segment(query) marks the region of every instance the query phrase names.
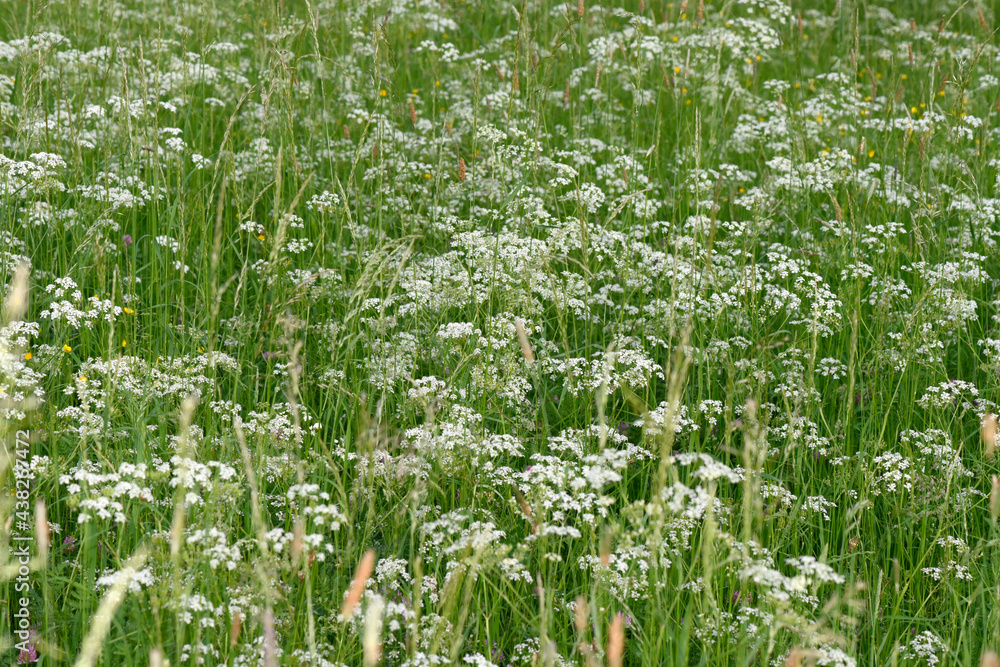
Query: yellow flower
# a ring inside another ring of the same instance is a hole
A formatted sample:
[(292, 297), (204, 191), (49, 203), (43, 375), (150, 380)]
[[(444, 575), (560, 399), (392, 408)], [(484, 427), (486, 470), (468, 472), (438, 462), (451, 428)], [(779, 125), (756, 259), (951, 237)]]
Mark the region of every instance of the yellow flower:
[(26, 360), (30, 360), (32, 357), (32, 353), (30, 352), (26, 352), (24, 355), (24, 359)]
[(68, 344), (64, 344), (62, 348), (64, 352), (69, 353), (73, 350), (72, 349)]
[(381, 89), (379, 92), (379, 94), (381, 97), (385, 97), (387, 95), (387, 91), (385, 89)]
[(134, 314), (135, 311), (132, 309), (128, 307), (126, 307), (122, 310), (127, 314)]
[(870, 158), (874, 157), (875, 153), (875, 151), (874, 150), (870, 150), (868, 153), (868, 157)]
[(80, 377), (79, 375), (79, 380), (82, 384), (86, 384), (87, 383), (87, 379), (85, 376), (81, 375)]
[(262, 234), (261, 234), (257, 237), (259, 241), (263, 241), (265, 240), (265, 236)]
[(126, 347), (128, 343), (127, 340), (123, 340), (121, 344), (121, 345), (124, 349)]

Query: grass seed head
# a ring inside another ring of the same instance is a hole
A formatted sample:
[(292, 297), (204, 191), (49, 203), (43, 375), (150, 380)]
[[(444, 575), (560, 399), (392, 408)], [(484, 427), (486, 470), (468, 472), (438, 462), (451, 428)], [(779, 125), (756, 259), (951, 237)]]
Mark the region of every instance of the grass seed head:
[(996, 475), (993, 475), (990, 496), (990, 500), (989, 504), (991, 516), (995, 523), (1000, 515), (1000, 481)]
[(612, 540), (610, 532), (605, 532), (600, 543), (600, 562), (604, 567), (608, 567), (610, 561), (610, 557), (612, 549)]
[(515, 326), (522, 354), (527, 364), (531, 364), (535, 362), (535, 357), (523, 323), (520, 319), (515, 321)]
[(365, 619), (364, 633), (362, 638), (363, 658), (365, 667), (373, 667), (378, 664), (381, 658), (381, 639), (384, 604), (381, 597), (375, 597), (368, 607)]
[(230, 646), (235, 647), (238, 643), (241, 632), (242, 618), (241, 612), (237, 610), (232, 614), (230, 629)]
[(582, 633), (587, 629), (587, 602), (586, 598), (582, 596), (577, 596), (574, 608), (574, 624), (577, 632)]
[(996, 416), (991, 413), (984, 418), (981, 428), (981, 436), (984, 443), (984, 457), (988, 460), (992, 460), (995, 455), (998, 425)]
[(374, 550), (367, 550), (362, 557), (357, 568), (347, 597), (343, 604), (340, 614), (345, 620), (351, 617), (352, 614), (360, 601), (364, 591), (365, 583), (371, 575), (375, 564), (376, 555)]
[(625, 638), (624, 637), (624, 622), (623, 617), (620, 613), (615, 615), (610, 624), (608, 634), (607, 661), (608, 667), (621, 667), (623, 659)]

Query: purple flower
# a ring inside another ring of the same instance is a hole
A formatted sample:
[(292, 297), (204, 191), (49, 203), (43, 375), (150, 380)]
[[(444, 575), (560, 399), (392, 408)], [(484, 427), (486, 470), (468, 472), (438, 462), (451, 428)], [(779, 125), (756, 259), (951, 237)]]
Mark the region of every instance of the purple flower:
[(505, 661), (506, 657), (503, 651), (499, 649), (497, 642), (494, 642), (493, 649), (491, 657), (491, 661), (495, 663), (502, 663)]
[(262, 356), (265, 361), (268, 361), (275, 357), (275, 353), (271, 351), (265, 351)]
[(17, 659), (17, 664), (25, 664), (39, 662), (39, 657), (36, 648), (33, 644), (28, 644), (27, 648), (21, 649)]
[(122, 238), (122, 242), (123, 246), (127, 247), (131, 245), (133, 243), (133, 239), (131, 235), (129, 234), (124, 234)]
[(62, 543), (63, 546), (66, 551), (72, 553), (76, 548), (76, 538), (72, 536), (67, 536)]

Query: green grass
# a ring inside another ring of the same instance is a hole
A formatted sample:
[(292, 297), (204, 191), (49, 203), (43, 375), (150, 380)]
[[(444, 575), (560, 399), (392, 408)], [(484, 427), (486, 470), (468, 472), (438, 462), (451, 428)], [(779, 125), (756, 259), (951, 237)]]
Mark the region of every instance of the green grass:
[[(1000, 643), (1000, 471), (980, 428), (998, 401), (998, 158), (996, 8), (981, 2), (619, 2), (609, 6), (522, 2), (158, 1), (0, 3), (0, 277), (7, 289), (0, 338), (4, 500), (0, 505), (0, 644), (4, 665), (32, 657), (47, 665), (438, 665), (975, 665)], [(365, 594), (347, 620), (339, 614), (366, 551), (378, 557)], [(17, 430), (27, 429), (34, 468), (28, 500), (17, 497)], [(18, 588), (17, 537), (33, 536), (28, 590)], [(31, 613), (31, 649), (14, 633), (20, 608)], [(97, 583), (130, 563), (142, 576)]]

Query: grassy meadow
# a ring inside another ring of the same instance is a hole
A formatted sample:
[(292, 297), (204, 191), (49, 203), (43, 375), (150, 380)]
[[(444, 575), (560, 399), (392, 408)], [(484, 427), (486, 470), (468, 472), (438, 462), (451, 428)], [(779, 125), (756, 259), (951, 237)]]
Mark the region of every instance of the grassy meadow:
[(980, 0), (579, 0), (0, 0), (0, 661), (3, 665), (309, 667), (1000, 666), (1000, 460), (996, 455), (1000, 344), (1000, 5)]

